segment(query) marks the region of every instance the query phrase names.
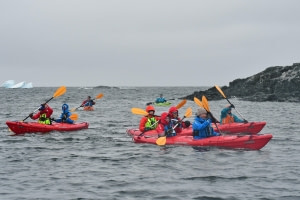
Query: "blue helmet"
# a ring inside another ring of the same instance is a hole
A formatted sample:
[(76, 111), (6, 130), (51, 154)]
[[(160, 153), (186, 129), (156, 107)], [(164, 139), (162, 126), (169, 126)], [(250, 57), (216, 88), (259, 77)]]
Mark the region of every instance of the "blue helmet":
[(62, 106), (62, 110), (63, 112), (67, 112), (69, 109), (69, 108), (68, 104), (63, 104)]

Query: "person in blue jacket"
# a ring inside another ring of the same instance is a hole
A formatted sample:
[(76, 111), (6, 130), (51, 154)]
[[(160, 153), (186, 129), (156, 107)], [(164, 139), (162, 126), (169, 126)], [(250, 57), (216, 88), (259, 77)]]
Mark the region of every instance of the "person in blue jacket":
[(162, 103), (166, 102), (166, 100), (163, 96), (163, 94), (160, 94), (160, 97), (157, 98), (155, 102), (156, 103)]
[(62, 111), (61, 115), (59, 119), (54, 119), (55, 122), (60, 123), (62, 122), (65, 123), (73, 124), (74, 122), (75, 121), (69, 118), (71, 115), (71, 111), (70, 113), (68, 104), (63, 104), (62, 107)]
[(221, 135), (220, 134), (214, 131), (214, 130), (211, 125), (211, 119), (207, 118), (207, 111), (203, 108), (199, 108), (197, 111), (196, 116), (192, 125), (193, 131), (193, 138), (196, 139), (200, 139), (208, 137), (217, 136)]
[(233, 108), (235, 107), (231, 104), (227, 105), (223, 110), (222, 108), (220, 119), (220, 123), (223, 124), (231, 123), (235, 122), (240, 123), (245, 123), (249, 122), (246, 120), (242, 120), (240, 119), (235, 115), (231, 112), (232, 108)]

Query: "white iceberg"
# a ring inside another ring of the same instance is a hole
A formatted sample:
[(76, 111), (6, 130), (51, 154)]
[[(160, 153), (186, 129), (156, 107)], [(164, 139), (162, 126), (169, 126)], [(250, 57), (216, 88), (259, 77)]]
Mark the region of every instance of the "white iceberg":
[(23, 82), (20, 82), (12, 86), (11, 88), (22, 88), (25, 84), (24, 80)]
[(33, 88), (32, 82), (28, 82), (30, 83), (25, 83), (25, 85), (21, 88)]
[(6, 81), (0, 86), (6, 88), (10, 88), (15, 85), (15, 81), (13, 80), (8, 80)]

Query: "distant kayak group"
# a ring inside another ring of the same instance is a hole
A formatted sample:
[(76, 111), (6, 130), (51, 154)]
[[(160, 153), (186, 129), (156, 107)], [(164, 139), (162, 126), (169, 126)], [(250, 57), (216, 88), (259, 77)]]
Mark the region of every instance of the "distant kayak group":
[[(74, 131), (88, 128), (89, 124), (88, 122), (77, 123), (75, 122), (78, 118), (78, 114), (73, 112), (82, 107), (86, 111), (92, 111), (94, 110), (93, 106), (95, 105), (95, 100), (103, 97), (102, 93), (98, 94), (93, 100), (90, 96), (79, 105), (81, 106), (69, 110), (69, 105), (65, 103), (62, 106), (62, 111), (61, 115), (57, 118), (52, 117), (53, 110), (48, 103), (53, 99), (58, 97), (62, 95), (66, 92), (66, 87), (62, 86), (56, 90), (52, 97), (44, 103), (39, 106), (36, 110), (32, 112), (25, 118), (21, 121), (6, 121), (7, 126), (9, 127), (9, 131), (11, 131), (15, 134), (12, 135), (22, 135), (28, 133), (47, 133), (53, 131)], [(26, 122), (24, 121), (29, 118), (38, 121), (32, 122)]]
[[(184, 145), (208, 147), (209, 146), (225, 148), (239, 149), (258, 150), (264, 147), (272, 138), (272, 134), (261, 134), (259, 133), (267, 123), (265, 122), (249, 122), (236, 110), (234, 105), (229, 101), (221, 89), (217, 86), (215, 86), (220, 93), (229, 103), (221, 112), (219, 121), (210, 112), (208, 101), (205, 96), (202, 96), (202, 101), (196, 97), (194, 97), (194, 101), (199, 107), (196, 112), (193, 123), (184, 119), (192, 116), (192, 109), (188, 107), (182, 119), (179, 116), (179, 109), (185, 104), (186, 100), (182, 100), (178, 105), (170, 107), (168, 111), (161, 113), (161, 115), (155, 115), (155, 109), (153, 105), (156, 105), (157, 101), (147, 103), (146, 110), (138, 108), (132, 108), (132, 114), (143, 115), (140, 121), (139, 128), (132, 128), (127, 130), (127, 134), (130, 135), (135, 143), (146, 143), (160, 145)], [(233, 107), (241, 117), (242, 119), (231, 113)], [(162, 93), (157, 100), (163, 101)]]
[[(167, 145), (185, 145), (207, 147), (216, 147), (238, 149), (258, 150), (264, 147), (272, 138), (272, 134), (259, 134), (266, 124), (264, 121), (253, 122), (249, 122), (236, 110), (234, 105), (229, 100), (218, 86), (214, 86), (229, 103), (221, 112), (220, 116), (220, 120), (217, 120), (210, 111), (208, 101), (204, 95), (201, 100), (194, 96), (194, 102), (200, 107), (196, 110), (194, 119), (192, 123), (186, 119), (191, 117), (193, 112), (191, 107), (187, 108), (182, 118), (179, 115), (179, 110), (186, 104), (187, 100), (182, 100), (175, 106), (171, 106), (172, 103), (165, 99), (162, 94), (153, 102), (146, 103), (146, 109), (136, 108), (132, 108), (131, 111), (133, 114), (142, 115), (139, 123), (139, 127), (135, 128), (126, 129), (127, 134), (130, 135), (135, 143), (144, 143), (155, 144), (160, 146)], [(43, 103), (34, 111), (21, 121), (7, 121), (6, 123), (10, 131), (14, 133), (13, 135), (23, 135), (27, 133), (47, 133), (53, 131), (75, 131), (88, 128), (89, 124), (88, 122), (75, 123), (78, 118), (78, 114), (74, 112), (80, 108), (86, 111), (94, 111), (95, 100), (102, 98), (103, 94), (98, 94), (93, 100), (90, 95), (76, 108), (70, 109), (68, 104), (64, 103), (62, 106), (62, 113), (57, 119), (52, 116), (53, 110), (49, 104), (51, 100), (60, 96), (66, 92), (66, 86), (59, 87), (50, 99)], [(156, 116), (154, 106), (169, 106), (168, 110)], [(238, 117), (232, 113), (232, 109), (235, 109), (241, 118)], [(25, 122), (29, 118), (38, 121)]]

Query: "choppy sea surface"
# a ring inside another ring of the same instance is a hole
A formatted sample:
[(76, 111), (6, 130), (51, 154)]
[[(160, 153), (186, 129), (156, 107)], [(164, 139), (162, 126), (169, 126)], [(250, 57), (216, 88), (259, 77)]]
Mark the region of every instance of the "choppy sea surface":
[[(30, 89), (8, 89), (0, 88), (0, 134), (0, 199), (11, 200), (30, 199), (129, 199), (170, 199), (251, 200), (255, 199), (268, 200), (300, 200), (300, 122), (299, 118), (300, 108), (299, 103), (273, 102), (254, 102), (242, 101), (237, 98), (230, 99), (240, 114), (249, 121), (266, 121), (267, 123), (261, 133), (273, 133), (273, 138), (265, 147), (258, 151), (235, 150), (214, 148), (195, 148), (188, 146), (159, 146), (148, 144), (135, 144), (126, 133), (126, 129), (137, 128), (141, 116), (130, 113), (133, 107), (145, 108), (145, 104), (154, 100), (161, 93), (175, 105), (181, 101), (179, 98), (203, 89), (194, 87), (133, 87), (111, 88), (86, 88), (68, 87), (65, 94), (52, 100), (48, 103), (54, 110), (53, 117), (59, 117), (62, 103), (68, 103), (71, 108), (78, 107), (88, 95), (94, 97), (103, 92), (104, 97), (96, 101), (95, 111), (89, 112), (78, 110), (79, 117), (78, 122), (86, 121), (90, 123), (89, 129), (72, 132), (52, 132), (48, 134), (27, 134), (23, 136), (11, 136), (5, 121), (23, 120), (31, 112), (38, 108), (40, 104), (51, 98), (58, 87), (39, 87)], [(218, 101), (209, 101), (210, 109), (215, 116), (219, 116), (221, 110), (228, 102), (223, 99)], [(184, 115), (185, 110), (191, 106), (194, 112), (198, 107), (193, 101), (188, 101), (180, 110), (180, 116)], [(156, 114), (167, 111), (168, 107), (156, 107)]]

